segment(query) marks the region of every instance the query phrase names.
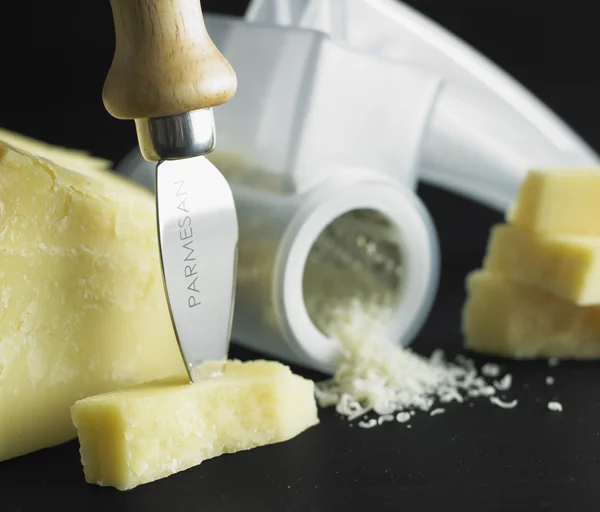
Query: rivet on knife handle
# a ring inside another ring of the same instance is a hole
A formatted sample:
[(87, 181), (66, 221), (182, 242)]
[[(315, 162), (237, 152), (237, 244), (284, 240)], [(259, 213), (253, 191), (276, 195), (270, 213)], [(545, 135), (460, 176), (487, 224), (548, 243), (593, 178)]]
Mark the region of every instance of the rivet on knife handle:
[(199, 0), (111, 0), (116, 36), (115, 55), (103, 89), (104, 106), (115, 118), (135, 120), (140, 149), (145, 159), (159, 162), (156, 168), (157, 217), (163, 274), (168, 301), (176, 335), (190, 378), (194, 381), (194, 368), (204, 361), (225, 359), (228, 351), (233, 305), (237, 256), (238, 225), (232, 193), (224, 177), (203, 155), (214, 149), (216, 137), (212, 108), (227, 102), (235, 93), (237, 85), (236, 75), (230, 65), (213, 43), (206, 30)]

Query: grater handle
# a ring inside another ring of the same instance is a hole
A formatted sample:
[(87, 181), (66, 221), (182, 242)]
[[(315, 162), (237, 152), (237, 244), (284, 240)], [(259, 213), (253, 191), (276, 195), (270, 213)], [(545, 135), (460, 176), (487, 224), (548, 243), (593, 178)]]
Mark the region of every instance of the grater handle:
[(115, 54), (104, 85), (103, 98), (105, 107), (112, 116), (119, 119), (144, 119), (178, 115), (223, 104), (234, 96), (237, 85), (237, 78), (230, 64), (215, 46), (206, 29), (199, 0), (111, 0), (116, 40)]

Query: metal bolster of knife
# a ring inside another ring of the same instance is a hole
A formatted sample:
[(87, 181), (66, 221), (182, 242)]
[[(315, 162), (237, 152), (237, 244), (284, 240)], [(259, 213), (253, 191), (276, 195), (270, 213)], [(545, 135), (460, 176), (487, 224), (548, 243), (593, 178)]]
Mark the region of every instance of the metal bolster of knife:
[(212, 109), (230, 100), (237, 90), (237, 79), (234, 70), (214, 44), (206, 29), (199, 0), (111, 0), (116, 36), (115, 55), (104, 85), (103, 96), (105, 108), (114, 118), (135, 120), (140, 148), (145, 159), (151, 161), (174, 160), (208, 154), (215, 147), (215, 128)]
[(205, 108), (177, 115), (154, 118), (136, 119), (135, 121), (139, 145), (142, 156), (148, 161), (171, 160), (183, 159), (210, 153), (216, 146), (216, 135), (214, 119), (212, 108)]

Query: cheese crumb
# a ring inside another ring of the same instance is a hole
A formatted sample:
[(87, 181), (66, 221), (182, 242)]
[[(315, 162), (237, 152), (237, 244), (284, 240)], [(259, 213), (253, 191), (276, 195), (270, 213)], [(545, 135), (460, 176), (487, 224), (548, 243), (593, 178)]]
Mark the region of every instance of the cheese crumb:
[(446, 411), (445, 410), (444, 408), (437, 408), (433, 410), (432, 410), (430, 414), (430, 416), (435, 416), (441, 414), (442, 414)]
[(512, 375), (510, 374), (506, 374), (503, 378), (498, 381), (494, 381), (494, 387), (499, 390), (501, 391), (505, 391), (509, 389), (511, 387), (512, 383)]
[(490, 402), (502, 408), (507, 409), (511, 409), (516, 407), (519, 401), (515, 399), (510, 402), (507, 402), (503, 401), (497, 397), (496, 396), (492, 396), (491, 398), (490, 396)]
[(373, 418), (366, 421), (361, 421), (358, 423), (359, 427), (364, 428), (372, 428), (376, 426), (377, 424), (377, 420)]
[(496, 390), (493, 386), (484, 386), (480, 391), (480, 395), (486, 397), (487, 397), (491, 396), (495, 394)]
[(399, 412), (396, 417), (397, 422), (403, 423), (408, 422), (411, 418), (411, 414), (407, 412), (403, 411), (404, 412)]
[(487, 363), (482, 366), (481, 371), (481, 372), (484, 376), (492, 378), (497, 377), (500, 375), (501, 371), (500, 367), (496, 364), (492, 363)]
[(390, 414), (386, 415), (384, 415), (379, 417), (378, 420), (378, 424), (380, 425), (384, 423), (385, 422), (389, 422), (394, 420), (394, 416)]
[(545, 383), (548, 385), (552, 385), (556, 382), (555, 381), (554, 377), (550, 376), (547, 376), (545, 380)]
[(562, 404), (560, 402), (552, 401), (548, 403), (547, 406), (550, 411), (557, 412), (562, 412), (563, 410)]
[[(500, 376), (500, 365), (487, 363), (479, 373), (473, 360), (462, 355), (457, 356), (453, 362), (446, 360), (444, 351), (437, 349), (427, 358), (417, 354), (390, 341), (387, 333), (388, 321), (396, 311), (393, 307), (353, 298), (334, 307), (330, 304), (325, 308), (314, 308), (322, 318), (314, 320), (317, 326), (340, 344), (342, 352), (335, 374), (331, 379), (317, 384), (316, 399), (322, 407), (335, 405), (337, 412), (352, 421), (368, 413), (373, 413), (382, 418), (396, 414), (396, 421), (406, 423), (416, 411), (430, 412), (432, 416), (440, 413), (443, 409), (434, 405), (454, 402), (462, 403), (472, 397), (494, 397), (497, 387), (508, 389), (512, 383), (512, 377), (507, 374), (495, 386), (486, 380), (487, 376)], [(362, 422), (365, 428), (371, 428), (388, 420)]]

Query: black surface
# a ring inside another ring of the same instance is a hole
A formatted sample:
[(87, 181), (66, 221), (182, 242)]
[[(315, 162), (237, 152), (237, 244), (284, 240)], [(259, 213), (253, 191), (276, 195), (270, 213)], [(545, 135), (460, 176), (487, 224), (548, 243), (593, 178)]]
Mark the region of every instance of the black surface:
[[(432, 418), (417, 415), (410, 430), (401, 424), (387, 424), (371, 431), (352, 427), (329, 410), (321, 411), (322, 424), (290, 442), (208, 461), (199, 467), (126, 493), (84, 484), (75, 442), (0, 464), (0, 512), (38, 511), (45, 507), (92, 511), (321, 511), (365, 510), (367, 506), (387, 510), (445, 510), (447, 506), (462, 510), (597, 510), (600, 505), (600, 473), (596, 458), (600, 448), (600, 365), (565, 363), (551, 369), (544, 363), (505, 363), (514, 378), (514, 395), (521, 402), (516, 410), (504, 411), (483, 401), (447, 407), (446, 414)], [(117, 161), (136, 143), (132, 125), (112, 119), (103, 109), (99, 92), (112, 55), (112, 24), (108, 1), (67, 0), (56, 2), (24, 2), (0, 9), (0, 125), (52, 142), (83, 148)], [(593, 3), (582, 0), (568, 2), (465, 0), (414, 0), (410, 3), (463, 37), (516, 76), (576, 128), (596, 149), (600, 149), (597, 50), (598, 46)], [(425, 186), (420, 190), (437, 223), (443, 250), (442, 279), (436, 305), (414, 348), (426, 354), (438, 346), (455, 353), (460, 351), (459, 323), (465, 273), (480, 264), (489, 227), (501, 217), (482, 207)], [(242, 14), (246, 1), (204, 0), (206, 10)], [(550, 399), (559, 399), (566, 408), (562, 414), (547, 413), (545, 405)], [(553, 388), (543, 384), (546, 374), (557, 378)], [(256, 357), (236, 348), (232, 356)]]

